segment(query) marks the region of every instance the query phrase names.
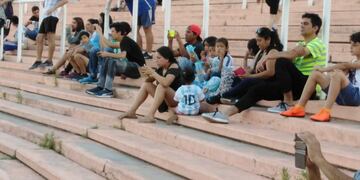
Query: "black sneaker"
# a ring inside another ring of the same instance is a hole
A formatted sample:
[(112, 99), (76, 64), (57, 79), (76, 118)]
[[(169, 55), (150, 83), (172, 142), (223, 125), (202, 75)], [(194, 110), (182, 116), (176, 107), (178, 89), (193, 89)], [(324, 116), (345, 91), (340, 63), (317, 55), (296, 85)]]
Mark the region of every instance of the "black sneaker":
[(30, 70), (38, 68), (42, 63), (40, 62), (42, 61), (35, 61), (31, 67), (28, 69)]
[(50, 67), (54, 65), (53, 64), (52, 61), (46, 60), (46, 61), (40, 64), (39, 67), (40, 68)]
[(143, 52), (144, 59), (152, 59), (154, 57), (147, 52), (145, 52), (144, 54)]
[(103, 90), (103, 88), (97, 86), (97, 87), (90, 89), (86, 90), (86, 93), (92, 95), (94, 95)]
[(95, 94), (96, 97), (107, 98), (112, 98), (114, 96), (112, 91), (104, 88), (104, 89), (100, 91)]

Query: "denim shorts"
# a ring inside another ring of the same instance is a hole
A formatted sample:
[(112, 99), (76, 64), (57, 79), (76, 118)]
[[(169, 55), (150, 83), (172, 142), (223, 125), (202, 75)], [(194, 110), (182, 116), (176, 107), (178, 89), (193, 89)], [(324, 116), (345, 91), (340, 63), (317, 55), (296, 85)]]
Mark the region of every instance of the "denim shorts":
[[(350, 82), (349, 85), (342, 89), (341, 89), (339, 94), (336, 99), (336, 103), (339, 105), (350, 106), (359, 106), (360, 104), (360, 94), (359, 89), (358, 87), (354, 87)], [(325, 90), (324, 88), (324, 92), (328, 93), (328, 88), (326, 88)]]
[(354, 176), (354, 180), (360, 180), (360, 170), (356, 172)]

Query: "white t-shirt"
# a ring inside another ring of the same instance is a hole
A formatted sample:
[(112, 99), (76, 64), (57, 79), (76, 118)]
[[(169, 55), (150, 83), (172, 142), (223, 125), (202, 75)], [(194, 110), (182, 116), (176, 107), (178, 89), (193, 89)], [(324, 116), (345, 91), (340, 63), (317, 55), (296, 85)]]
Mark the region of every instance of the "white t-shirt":
[(43, 16), (43, 18), (45, 18), (51, 16), (57, 17), (59, 16), (60, 8), (56, 10), (49, 15), (46, 14), (48, 10), (54, 7), (57, 3), (61, 1), (62, 0), (45, 0), (44, 3), (44, 7), (42, 12)]
[(205, 96), (202, 91), (198, 86), (194, 85), (182, 85), (176, 92), (174, 98), (175, 101), (179, 102), (177, 108), (177, 112), (181, 114), (188, 115), (196, 115), (199, 113), (200, 107), (200, 101), (204, 100)]

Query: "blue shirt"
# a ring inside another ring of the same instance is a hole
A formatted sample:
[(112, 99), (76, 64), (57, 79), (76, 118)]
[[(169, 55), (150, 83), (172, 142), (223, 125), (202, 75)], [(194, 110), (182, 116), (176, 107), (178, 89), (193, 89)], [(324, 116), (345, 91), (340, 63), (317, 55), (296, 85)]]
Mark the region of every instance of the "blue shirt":
[[(139, 0), (138, 12), (138, 16), (140, 16), (144, 13), (148, 13), (149, 10), (155, 8), (156, 4), (155, 0)], [(126, 4), (127, 4), (128, 8), (132, 15), (133, 5), (133, 0), (125, 0)]]
[(95, 32), (91, 35), (90, 39), (90, 43), (94, 46), (93, 47), (100, 49), (100, 35), (96, 32)]
[(199, 113), (200, 107), (200, 101), (204, 100), (205, 96), (202, 91), (198, 86), (194, 85), (182, 85), (176, 92), (174, 98), (175, 101), (179, 102), (177, 108), (177, 112), (181, 114), (188, 115), (196, 115)]

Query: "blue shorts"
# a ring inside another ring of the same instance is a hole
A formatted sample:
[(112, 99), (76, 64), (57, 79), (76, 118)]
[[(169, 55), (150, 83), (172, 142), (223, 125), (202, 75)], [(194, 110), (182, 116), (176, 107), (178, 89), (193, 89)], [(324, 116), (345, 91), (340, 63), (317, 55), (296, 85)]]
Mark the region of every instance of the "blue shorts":
[[(342, 89), (341, 89), (339, 94), (336, 99), (336, 103), (339, 105), (350, 106), (359, 106), (360, 104), (360, 94), (359, 89), (358, 87), (354, 87), (350, 82), (349, 85)], [(324, 92), (328, 93), (328, 88), (327, 88), (323, 90), (325, 91)]]
[(149, 12), (143, 13), (141, 14), (143, 15), (138, 16), (138, 24), (139, 26), (143, 26), (145, 28), (151, 27), (154, 23), (155, 25), (155, 11), (156, 7), (152, 7), (152, 8), (147, 11)]

